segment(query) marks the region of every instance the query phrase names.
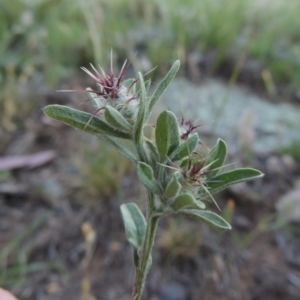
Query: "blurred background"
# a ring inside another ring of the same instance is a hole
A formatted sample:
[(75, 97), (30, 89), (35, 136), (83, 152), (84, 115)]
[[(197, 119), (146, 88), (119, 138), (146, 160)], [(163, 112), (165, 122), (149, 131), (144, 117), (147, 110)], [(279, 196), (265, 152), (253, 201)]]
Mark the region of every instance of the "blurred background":
[(144, 299), (155, 300), (240, 299), (299, 299), (300, 289), (300, 91), (300, 1), (268, 0), (147, 0), (0, 0), (0, 285), (24, 300), (129, 299), (134, 275), (131, 249), (125, 238), (119, 207), (122, 203), (135, 201), (144, 209), (144, 191), (134, 174), (134, 167), (110, 148), (92, 136), (78, 132), (43, 116), (42, 109), (47, 104), (62, 104), (93, 113), (93, 109), (84, 94), (55, 92), (64, 89), (83, 89), (94, 84), (79, 67), (99, 64), (106, 70), (109, 66), (111, 48), (116, 72), (127, 58), (132, 63), (126, 75), (133, 78), (137, 71), (146, 72), (156, 67), (152, 74), (153, 89), (176, 59), (181, 59), (181, 71), (165, 93), (158, 109), (172, 109), (179, 117), (192, 118), (200, 124), (199, 133), (204, 144), (211, 148), (219, 136), (228, 141), (229, 153), (228, 162), (238, 167), (252, 166), (266, 174), (262, 180), (239, 185), (216, 197), (224, 217), (234, 226), (230, 233), (217, 233), (203, 225), (184, 219), (164, 218), (160, 224)]

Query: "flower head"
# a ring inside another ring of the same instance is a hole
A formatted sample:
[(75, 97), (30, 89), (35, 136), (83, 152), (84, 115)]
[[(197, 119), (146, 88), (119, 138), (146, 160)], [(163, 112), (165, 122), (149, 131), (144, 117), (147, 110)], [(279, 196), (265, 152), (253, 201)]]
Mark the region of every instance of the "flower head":
[(100, 97), (106, 100), (110, 100), (119, 99), (122, 86), (121, 84), (125, 74), (126, 70), (126, 65), (127, 61), (125, 61), (122, 68), (117, 77), (114, 74), (112, 64), (111, 66), (111, 70), (110, 75), (107, 75), (101, 67), (99, 67), (100, 73), (91, 63), (91, 66), (95, 74), (94, 74), (86, 68), (85, 67), (81, 67), (81, 69), (87, 73), (88, 75), (94, 79), (96, 83), (99, 90), (95, 91), (91, 91)]
[(201, 191), (204, 191), (205, 195), (211, 198), (211, 199), (215, 204), (220, 211), (220, 208), (211, 194), (207, 186), (210, 181), (207, 175), (216, 170), (211, 169), (212, 163), (207, 163), (207, 159), (199, 158), (199, 154), (195, 154), (188, 158), (185, 166), (180, 170), (182, 175), (181, 183), (183, 187), (187, 192), (191, 192), (193, 194), (197, 194)]
[(211, 171), (212, 170), (208, 170), (208, 166), (206, 166), (206, 160), (204, 159), (195, 159), (195, 157), (190, 157), (188, 160), (187, 166), (183, 171), (183, 177), (187, 179), (188, 182), (194, 184), (198, 185), (202, 185), (206, 179), (206, 175), (210, 173)]
[(138, 80), (133, 80), (129, 86), (124, 85), (124, 77), (127, 69), (129, 65), (126, 60), (117, 76), (114, 75), (112, 59), (111, 57), (111, 65), (110, 74), (105, 73), (105, 72), (100, 66), (98, 71), (91, 63), (91, 65), (93, 72), (84, 67), (80, 68), (84, 71), (91, 77), (95, 80), (97, 86), (97, 90), (95, 90), (88, 88), (88, 92), (90, 93), (92, 99), (96, 105), (97, 109), (96, 114), (99, 112), (104, 110), (107, 105), (111, 106), (118, 110), (129, 122), (134, 122), (137, 112), (139, 103), (139, 99), (133, 92), (133, 88), (137, 81)]

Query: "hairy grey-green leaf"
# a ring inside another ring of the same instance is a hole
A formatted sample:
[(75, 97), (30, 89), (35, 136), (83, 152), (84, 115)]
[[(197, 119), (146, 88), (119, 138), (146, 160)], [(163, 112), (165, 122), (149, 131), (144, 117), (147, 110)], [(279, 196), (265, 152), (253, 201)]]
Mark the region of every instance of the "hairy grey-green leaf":
[(198, 207), (203, 210), (206, 209), (206, 204), (202, 201), (198, 199), (196, 199)]
[(173, 198), (177, 196), (181, 188), (181, 185), (178, 180), (178, 175), (181, 173), (177, 172), (174, 172), (172, 176), (167, 185), (165, 190), (164, 195), (167, 198)]
[(146, 144), (149, 150), (151, 159), (154, 166), (159, 160), (159, 155), (158, 151), (156, 147), (152, 142), (153, 141), (147, 140), (146, 139)]
[(151, 85), (151, 79), (147, 79), (149, 80), (145, 81), (145, 86), (146, 92), (147, 94)]
[(134, 139), (136, 143), (141, 143), (143, 136), (143, 130), (145, 121), (146, 113), (146, 90), (144, 80), (142, 75), (139, 71), (138, 75), (139, 77), (139, 84), (140, 88), (139, 97), (139, 109), (135, 126), (134, 131)]
[[(256, 179), (262, 177), (264, 174), (257, 170), (249, 168), (240, 168), (242, 169), (238, 169), (217, 175), (211, 181), (210, 183), (208, 180), (207, 188), (211, 194), (216, 193), (223, 190), (232, 185), (235, 184), (242, 182)], [(203, 196), (207, 194), (204, 190), (199, 194), (202, 195), (203, 193)]]
[(162, 192), (155, 178), (154, 179), (153, 169), (147, 164), (142, 162), (138, 162), (137, 169), (137, 173), (139, 178), (144, 185), (152, 192), (159, 195), (163, 193)]
[(192, 209), (204, 209), (205, 207), (204, 205), (203, 207), (203, 202), (199, 202), (195, 199), (193, 195), (189, 193), (183, 193), (177, 197), (171, 205), (171, 207), (175, 210), (180, 210), (189, 208)]
[(164, 161), (166, 157), (171, 153), (178, 147), (180, 139), (177, 120), (174, 114), (170, 111), (163, 111), (158, 117), (156, 123), (155, 135), (156, 145), (161, 157), (161, 161)]
[(111, 145), (122, 155), (131, 161), (135, 164), (137, 163), (137, 159), (135, 154), (122, 143), (118, 140), (116, 138), (110, 137), (106, 135), (98, 135), (100, 139), (104, 140), (105, 141)]
[(208, 155), (206, 162), (207, 170), (211, 170), (211, 171), (207, 176), (207, 178), (212, 178), (219, 173), (225, 161), (227, 154), (227, 148), (226, 144), (222, 139), (218, 139), (217, 143), (216, 144), (213, 148)]
[(174, 77), (178, 71), (180, 66), (180, 61), (178, 60), (174, 62), (174, 63), (169, 71), (162, 81), (161, 81), (156, 90), (152, 96), (149, 102), (149, 104), (147, 110), (147, 117), (149, 117), (155, 105), (167, 87)]
[(142, 246), (146, 231), (146, 225), (147, 227), (146, 221), (144, 216), (135, 203), (127, 203), (129, 204), (124, 204), (120, 206), (121, 211), (123, 219), (125, 229), (126, 237), (128, 241), (133, 247), (134, 249), (139, 250), (143, 247)]
[(170, 156), (170, 159), (173, 161), (177, 161), (182, 159), (186, 157), (192, 153), (194, 151), (198, 144), (199, 140), (198, 134), (196, 133), (195, 133), (186, 140), (179, 145)]
[(105, 110), (104, 115), (107, 122), (110, 125), (114, 128), (119, 129), (123, 131), (126, 131), (131, 132), (132, 130), (132, 126), (123, 116), (119, 111), (112, 107), (108, 105), (105, 108)]
[(183, 159), (180, 163), (180, 168), (183, 169), (187, 169), (189, 165), (190, 159), (191, 158), (187, 157)]
[(120, 131), (113, 128), (108, 124), (102, 120), (97, 117), (85, 112), (61, 105), (47, 105), (43, 110), (45, 114), (49, 117), (53, 119), (64, 123), (75, 128), (89, 133), (96, 134), (100, 134), (113, 136), (126, 139), (130, 139), (131, 135), (127, 132)]
[(220, 216), (213, 212), (209, 211), (200, 210), (192, 209), (184, 209), (179, 211), (180, 214), (184, 214), (185, 216), (190, 217), (196, 220), (201, 221), (216, 229), (223, 230), (229, 230), (232, 228), (230, 224)]

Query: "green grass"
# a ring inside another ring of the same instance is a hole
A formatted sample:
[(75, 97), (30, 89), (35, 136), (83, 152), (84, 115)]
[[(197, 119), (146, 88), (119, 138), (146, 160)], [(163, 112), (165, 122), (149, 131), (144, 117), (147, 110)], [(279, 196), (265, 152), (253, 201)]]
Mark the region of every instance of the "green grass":
[(188, 51), (196, 51), (200, 53), (216, 51), (215, 71), (216, 71), (229, 56), (236, 58), (249, 46), (249, 56), (262, 62), (270, 71), (276, 82), (288, 84), (295, 88), (300, 76), (299, 66), (300, 60), (299, 32), (300, 24), (300, 0), (289, 1), (277, 0), (273, 1), (247, 0), (189, 0), (185, 1), (173, 0), (158, 1), (124, 0), (81, 1), (53, 0), (26, 1), (16, 0), (8, 1), (0, 0), (0, 48), (2, 75), (4, 66), (8, 64), (16, 65), (21, 74), (28, 65), (34, 66), (36, 71), (44, 71), (49, 82), (54, 82), (70, 74), (68, 71), (90, 61), (104, 64), (112, 46), (121, 60), (141, 47), (154, 66), (158, 64), (163, 72), (176, 57), (184, 61)]
[[(271, 98), (278, 97), (277, 88), (280, 84), (287, 97), (297, 90), (300, 79), (300, 46), (299, 42), (300, 32), (300, 0), (287, 1), (281, 0), (185, 0), (144, 1), (140, 0), (79, 0), (75, 1), (63, 0), (36, 0), (32, 1), (16, 0), (0, 0), (0, 125), (6, 133), (15, 131), (31, 113), (37, 103), (37, 93), (44, 88), (57, 89), (60, 81), (69, 80), (81, 66), (87, 66), (90, 62), (108, 69), (110, 50), (114, 49), (115, 63), (120, 64), (128, 57), (138, 69), (137, 58), (144, 55), (153, 66), (159, 66), (154, 74), (156, 78), (167, 71), (172, 62), (179, 58), (183, 66), (188, 53), (194, 52), (200, 55), (215, 53), (212, 69), (217, 76), (226, 62), (231, 61), (233, 71), (228, 81), (230, 86), (237, 81), (244, 63), (249, 59), (257, 61), (263, 66), (262, 74), (257, 74)], [(181, 67), (182, 74), (186, 68)]]

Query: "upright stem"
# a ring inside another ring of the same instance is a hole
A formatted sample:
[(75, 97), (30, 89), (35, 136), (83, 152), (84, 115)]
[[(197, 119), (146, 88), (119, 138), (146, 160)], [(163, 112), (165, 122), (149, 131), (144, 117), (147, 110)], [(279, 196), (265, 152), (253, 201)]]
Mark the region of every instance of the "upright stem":
[(138, 268), (137, 266), (136, 272), (135, 281), (133, 289), (132, 300), (140, 300), (141, 298), (146, 279), (147, 274), (150, 266), (149, 266), (151, 254), (158, 222), (159, 221), (159, 217), (153, 217), (150, 211), (148, 217), (147, 229), (142, 250), (140, 254), (140, 258)]
[[(154, 242), (159, 217), (154, 215), (156, 211), (155, 206), (155, 195), (148, 190), (147, 193), (147, 227), (142, 249), (139, 254), (139, 262), (136, 271), (135, 278), (135, 282), (133, 287), (132, 300), (140, 300), (142, 296), (147, 274), (151, 264), (151, 254)], [(142, 134), (135, 144), (137, 152), (141, 161), (148, 163), (148, 159), (143, 140), (143, 136)]]

